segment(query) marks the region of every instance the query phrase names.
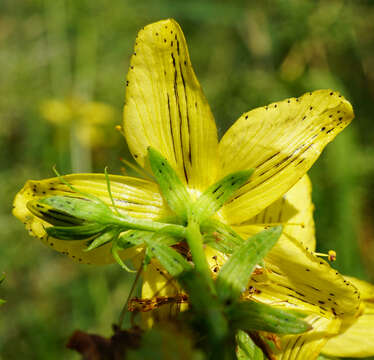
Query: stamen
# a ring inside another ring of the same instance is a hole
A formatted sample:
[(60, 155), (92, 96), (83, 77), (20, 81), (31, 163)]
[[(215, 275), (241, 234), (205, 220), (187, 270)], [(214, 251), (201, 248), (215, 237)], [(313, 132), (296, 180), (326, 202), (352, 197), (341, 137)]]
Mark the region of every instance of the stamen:
[(300, 227), (305, 228), (305, 224), (303, 223), (284, 222), (283, 222), (274, 222), (270, 223), (265, 223), (263, 224), (257, 223), (253, 225), (263, 225), (267, 227), (278, 226), (280, 225), (285, 226), (302, 226)]
[(333, 250), (329, 250), (327, 254), (323, 253), (314, 252), (313, 254), (316, 256), (325, 257), (329, 258), (328, 259), (328, 261), (333, 262), (336, 260), (336, 256), (337, 256), (336, 252)]

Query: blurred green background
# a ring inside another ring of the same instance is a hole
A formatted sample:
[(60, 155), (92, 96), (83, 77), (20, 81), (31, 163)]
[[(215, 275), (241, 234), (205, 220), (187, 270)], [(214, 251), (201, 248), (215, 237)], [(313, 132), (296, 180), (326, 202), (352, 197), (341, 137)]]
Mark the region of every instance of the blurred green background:
[[(181, 25), (187, 39), (193, 64), (215, 115), (221, 135), (245, 110), (323, 87), (339, 91), (352, 102), (356, 115), (354, 122), (328, 147), (312, 170), (318, 244), (321, 251), (335, 249), (339, 256), (334, 266), (344, 273), (370, 280), (374, 278), (374, 229), (373, 225), (374, 193), (371, 189), (374, 184), (374, 125), (372, 120), (374, 97), (374, 1), (318, 1), (294, 0), (253, 1), (101, 0), (0, 0), (0, 227), (1, 231), (0, 270), (7, 278), (0, 288), (0, 297), (8, 301), (0, 309), (0, 359), (78, 359), (77, 355), (64, 348), (67, 339), (75, 328), (110, 335), (112, 321), (116, 321), (129, 288), (129, 278), (116, 265), (98, 268), (75, 264), (28, 236), (21, 223), (11, 215), (12, 198), (28, 178), (37, 179), (53, 176), (51, 168), (55, 164), (62, 173), (94, 170), (101, 173), (107, 164), (113, 173), (121, 173), (120, 157), (129, 156), (123, 138), (114, 128), (121, 120), (127, 67), (137, 31), (148, 23), (169, 17), (175, 18)], [(97, 106), (101, 115), (90, 124), (90, 114), (97, 114), (90, 105)], [(87, 108), (84, 114), (79, 110), (83, 107)]]

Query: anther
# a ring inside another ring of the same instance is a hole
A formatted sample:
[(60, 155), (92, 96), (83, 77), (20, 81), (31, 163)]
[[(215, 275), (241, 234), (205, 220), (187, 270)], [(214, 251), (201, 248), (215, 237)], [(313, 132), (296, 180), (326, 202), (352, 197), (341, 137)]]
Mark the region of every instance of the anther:
[(329, 250), (327, 254), (323, 253), (314, 252), (313, 254), (316, 256), (323, 257), (327, 257), (328, 259), (328, 261), (333, 262), (336, 260), (336, 256), (337, 256), (336, 252), (333, 250)]

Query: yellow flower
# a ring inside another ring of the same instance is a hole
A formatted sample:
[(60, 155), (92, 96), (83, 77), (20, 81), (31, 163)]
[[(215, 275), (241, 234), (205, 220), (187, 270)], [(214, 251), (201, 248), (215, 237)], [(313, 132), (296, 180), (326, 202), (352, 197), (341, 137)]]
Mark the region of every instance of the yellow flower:
[[(283, 359), (312, 359), (317, 356), (328, 337), (338, 334), (355, 322), (360, 313), (359, 291), (325, 262), (311, 253), (315, 247), (309, 179), (305, 175), (323, 149), (353, 118), (352, 106), (339, 93), (329, 90), (320, 90), (255, 109), (243, 114), (219, 141), (212, 113), (192, 68), (184, 35), (175, 20), (165, 20), (147, 26), (139, 32), (126, 83), (127, 88), (124, 110), (124, 133), (131, 153), (141, 167), (149, 169), (147, 150), (150, 146), (159, 151), (173, 167), (194, 199), (217, 180), (235, 171), (246, 169), (255, 169), (250, 179), (214, 216), (244, 237), (257, 232), (263, 227), (279, 223), (286, 224), (282, 237), (266, 259), (264, 267), (259, 267), (255, 272), (247, 296), (263, 302), (303, 311), (309, 315), (308, 320), (314, 326), (312, 331), (302, 335), (282, 338), (283, 350), (276, 358)], [(63, 241), (46, 236), (45, 228), (49, 224), (31, 214), (26, 205), (29, 200), (50, 195), (69, 194), (70, 189), (56, 178), (39, 181), (28, 181), (15, 198), (14, 215), (24, 222), (30, 233), (55, 249), (82, 263), (101, 264), (113, 262), (109, 244), (85, 253), (86, 241)], [(173, 214), (161, 195), (157, 184), (152, 181), (129, 177), (111, 175), (110, 180), (114, 201), (119, 212), (141, 219), (161, 221)], [(104, 175), (96, 174), (65, 175), (65, 180), (79, 190), (96, 195), (111, 207)], [(151, 297), (156, 293), (168, 296), (178, 292), (178, 288), (168, 285), (167, 275), (152, 261), (144, 275), (143, 298)], [(206, 254), (214, 273), (225, 260), (225, 256), (207, 246)], [(132, 256), (125, 252), (122, 256)]]

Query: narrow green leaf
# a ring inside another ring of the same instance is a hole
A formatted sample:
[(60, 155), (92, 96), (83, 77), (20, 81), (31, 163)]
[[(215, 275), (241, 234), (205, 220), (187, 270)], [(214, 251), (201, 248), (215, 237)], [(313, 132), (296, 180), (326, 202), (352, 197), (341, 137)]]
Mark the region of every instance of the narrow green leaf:
[(172, 210), (184, 221), (187, 219), (192, 202), (185, 186), (179, 178), (176, 172), (164, 157), (156, 150), (149, 146), (148, 151), (150, 164), (154, 175), (165, 199)]
[(252, 301), (242, 301), (233, 304), (233, 305), (227, 308), (227, 315), (231, 321), (232, 325), (238, 329), (249, 331), (257, 330), (280, 334), (297, 334), (305, 332), (311, 329), (311, 326), (297, 316), (289, 312), (274, 308), (270, 306)]
[(265, 360), (264, 355), (261, 349), (255, 345), (255, 344), (247, 333), (241, 330), (239, 330), (236, 336), (237, 348), (237, 359), (240, 360)]
[(201, 223), (206, 219), (210, 218), (214, 214), (230, 199), (235, 192), (237, 190), (246, 183), (252, 174), (254, 169), (250, 169), (233, 173), (227, 176), (220, 180), (216, 183), (209, 187), (197, 200), (193, 205), (192, 213), (199, 221)]
[(48, 235), (57, 239), (64, 240), (80, 240), (87, 239), (91, 237), (96, 235), (100, 235), (106, 229), (105, 225), (94, 223), (89, 223), (89, 224), (74, 226), (54, 226), (46, 228)]
[(190, 270), (192, 267), (185, 258), (171, 247), (161, 242), (154, 239), (146, 239), (146, 244), (150, 249), (152, 253), (166, 270), (174, 277), (179, 276), (182, 272)]
[(216, 282), (217, 293), (219, 297), (224, 301), (237, 299), (245, 289), (256, 264), (263, 260), (268, 251), (272, 248), (280, 236), (282, 231), (282, 226), (277, 226), (263, 231), (251, 237), (235, 250), (231, 256), (221, 269), (218, 275)]

